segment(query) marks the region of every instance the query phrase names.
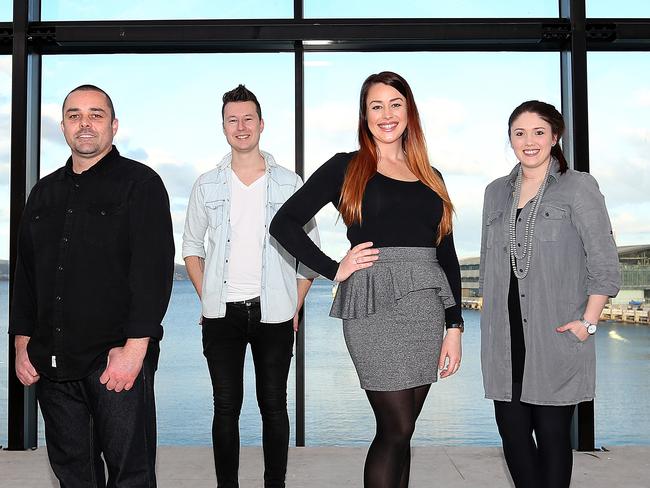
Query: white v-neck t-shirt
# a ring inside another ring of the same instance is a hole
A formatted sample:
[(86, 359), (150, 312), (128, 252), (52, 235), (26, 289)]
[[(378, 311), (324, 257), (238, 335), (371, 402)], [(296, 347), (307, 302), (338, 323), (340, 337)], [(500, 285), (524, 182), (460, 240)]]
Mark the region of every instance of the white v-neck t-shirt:
[(230, 217), (231, 237), (226, 296), (226, 302), (247, 300), (261, 295), (262, 259), (263, 249), (266, 230), (265, 223), (266, 173), (248, 186), (241, 182), (235, 172), (231, 170), (231, 198)]

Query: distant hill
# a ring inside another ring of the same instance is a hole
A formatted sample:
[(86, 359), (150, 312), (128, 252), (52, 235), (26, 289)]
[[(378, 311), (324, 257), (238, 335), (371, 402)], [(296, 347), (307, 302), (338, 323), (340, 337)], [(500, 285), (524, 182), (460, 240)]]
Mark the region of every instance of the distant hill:
[[(175, 263), (174, 268), (174, 280), (178, 281), (187, 280), (189, 279), (186, 269), (184, 265), (185, 264)], [(9, 260), (0, 260), (0, 281), (5, 281), (9, 279)]]

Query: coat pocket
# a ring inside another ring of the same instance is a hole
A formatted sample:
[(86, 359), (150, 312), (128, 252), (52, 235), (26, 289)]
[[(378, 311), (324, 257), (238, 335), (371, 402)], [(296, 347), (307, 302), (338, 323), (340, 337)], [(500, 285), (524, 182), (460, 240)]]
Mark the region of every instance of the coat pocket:
[(488, 213), (486, 221), (486, 230), (487, 234), (486, 245), (487, 248), (491, 248), (495, 245), (499, 243), (503, 240), (502, 231), (503, 227), (502, 223), (503, 223), (502, 217), (504, 211), (499, 210)]
[(567, 210), (557, 206), (546, 204), (542, 204), (538, 212), (535, 233), (536, 236), (540, 241), (549, 242), (557, 241), (560, 237), (563, 226), (568, 222)]

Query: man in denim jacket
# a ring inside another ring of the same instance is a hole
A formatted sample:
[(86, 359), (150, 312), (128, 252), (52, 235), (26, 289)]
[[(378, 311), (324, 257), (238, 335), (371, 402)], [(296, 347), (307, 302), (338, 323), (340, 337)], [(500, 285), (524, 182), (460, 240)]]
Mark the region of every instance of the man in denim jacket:
[[(255, 368), (257, 400), (262, 417), (265, 470), (265, 487), (284, 487), (289, 437), (289, 424), (286, 401), (287, 381), (299, 311), (316, 273), (299, 264), (297, 272), (295, 259), (268, 234), (268, 227), (277, 210), (302, 184), (300, 177), (277, 164), (271, 155), (259, 150), (259, 139), (264, 127), (259, 103), (253, 93), (241, 85), (223, 95), (223, 130), (232, 151), (226, 155), (216, 168), (200, 176), (194, 186), (189, 201), (183, 241), (183, 253), (188, 273), (201, 300), (203, 348), (213, 385), (214, 411), (212, 430), (214, 456), (218, 487), (238, 487), (239, 443), (239, 418), (243, 397), (243, 372), (246, 347), (250, 343)], [(318, 231), (313, 220), (305, 227), (311, 238), (319, 245)]]

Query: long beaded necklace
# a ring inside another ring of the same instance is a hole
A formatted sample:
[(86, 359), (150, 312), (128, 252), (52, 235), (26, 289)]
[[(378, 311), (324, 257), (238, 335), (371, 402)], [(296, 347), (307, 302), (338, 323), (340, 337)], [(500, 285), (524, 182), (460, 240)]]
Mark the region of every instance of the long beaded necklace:
[[(521, 253), (517, 253), (516, 232), (516, 226), (517, 210), (520, 197), (523, 177), (521, 165), (520, 163), (515, 183), (515, 190), (511, 209), (509, 225), (510, 247), (510, 258), (512, 269), (516, 278), (521, 279), (526, 277), (530, 268), (533, 248), (533, 237), (537, 215), (549, 176), (551, 167), (556, 161), (552, 158), (547, 167), (544, 178), (535, 196), (532, 201), (532, 207), (526, 220), (523, 242), (523, 248)], [(521, 260), (526, 258), (525, 264), (523, 268), (519, 269), (517, 265), (517, 260)]]

